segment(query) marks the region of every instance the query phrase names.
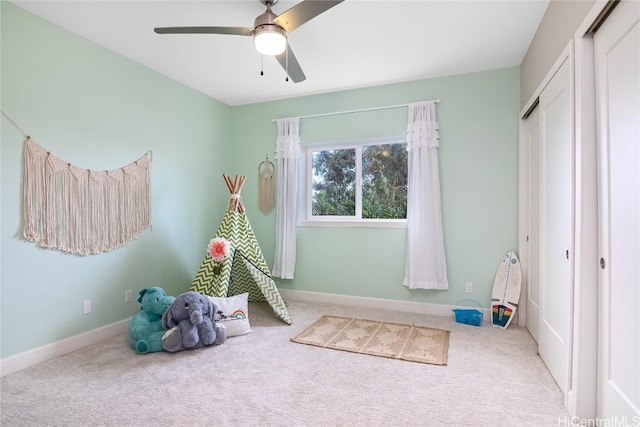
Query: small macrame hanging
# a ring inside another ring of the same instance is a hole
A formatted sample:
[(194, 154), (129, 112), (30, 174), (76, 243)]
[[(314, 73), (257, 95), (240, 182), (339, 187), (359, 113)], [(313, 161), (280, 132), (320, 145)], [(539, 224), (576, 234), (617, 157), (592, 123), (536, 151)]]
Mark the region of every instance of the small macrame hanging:
[(275, 207), (275, 165), (269, 160), (267, 155), (265, 160), (260, 163), (258, 168), (259, 184), (259, 208), (265, 215), (269, 214)]

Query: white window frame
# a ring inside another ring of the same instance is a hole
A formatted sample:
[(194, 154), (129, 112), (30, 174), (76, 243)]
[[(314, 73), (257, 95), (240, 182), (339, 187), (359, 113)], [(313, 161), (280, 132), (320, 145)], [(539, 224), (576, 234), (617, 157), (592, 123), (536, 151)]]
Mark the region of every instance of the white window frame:
[[(300, 213), (297, 225), (305, 227), (359, 227), (382, 228), (406, 228), (406, 219), (370, 219), (362, 218), (362, 146), (400, 143), (406, 143), (404, 134), (384, 137), (357, 139), (347, 141), (316, 144), (303, 146), (304, 155), (301, 161), (301, 166), (300, 182), (305, 184), (300, 186)], [(313, 182), (312, 171), (312, 152), (331, 150), (344, 150), (347, 149), (356, 149), (356, 209), (355, 216), (312, 216), (312, 186)]]

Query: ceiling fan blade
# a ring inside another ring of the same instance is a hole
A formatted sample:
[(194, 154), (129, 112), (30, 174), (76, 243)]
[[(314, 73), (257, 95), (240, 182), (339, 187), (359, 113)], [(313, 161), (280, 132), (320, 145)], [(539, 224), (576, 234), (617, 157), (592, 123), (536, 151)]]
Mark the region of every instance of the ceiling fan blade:
[(297, 4), (281, 14), (272, 21), (283, 28), (289, 33), (320, 14), (342, 2), (343, 0), (332, 1), (328, 0), (306, 0)]
[(282, 54), (274, 56), (286, 72), (287, 71), (288, 75), (294, 83), (302, 82), (307, 78), (302, 70), (300, 65), (292, 51), (288, 43), (287, 44), (287, 48)]
[(254, 28), (246, 27), (159, 27), (154, 29), (154, 31), (159, 34), (222, 34), (235, 35), (250, 36), (253, 34)]

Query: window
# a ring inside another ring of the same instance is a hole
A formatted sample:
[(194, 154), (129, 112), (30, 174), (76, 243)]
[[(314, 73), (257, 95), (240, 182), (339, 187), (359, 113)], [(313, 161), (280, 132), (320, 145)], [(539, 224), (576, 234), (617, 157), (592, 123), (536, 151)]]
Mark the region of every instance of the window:
[(306, 152), (307, 168), (306, 192), (307, 212), (306, 219), (312, 221), (402, 221), (406, 221), (407, 203), (407, 165), (408, 159), (404, 137), (395, 137), (374, 140), (356, 141), (340, 144), (307, 147)]

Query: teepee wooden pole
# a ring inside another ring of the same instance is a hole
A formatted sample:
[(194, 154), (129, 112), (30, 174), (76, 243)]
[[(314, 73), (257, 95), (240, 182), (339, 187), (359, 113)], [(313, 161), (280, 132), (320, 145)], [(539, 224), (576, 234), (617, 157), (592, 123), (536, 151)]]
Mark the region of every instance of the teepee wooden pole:
[[(239, 195), (241, 191), (244, 184), (246, 180), (246, 176), (240, 176), (236, 190), (237, 195), (238, 193)], [(237, 205), (238, 210), (240, 213), (244, 213), (245, 211), (244, 203), (243, 203), (241, 198), (237, 198), (238, 207)]]
[(223, 178), (226, 184), (231, 196), (228, 203), (227, 210), (233, 210), (234, 206), (233, 207), (234, 199), (232, 196), (234, 194), (234, 190), (230, 177), (224, 174), (223, 173)]
[(230, 193), (233, 194), (233, 189), (231, 185), (230, 179), (227, 175), (223, 174), (223, 178), (225, 182)]
[(241, 213), (245, 212), (245, 208), (243, 203), (240, 197), (240, 192), (246, 180), (246, 176), (235, 175), (233, 183), (228, 175), (223, 174), (223, 177), (228, 188), (231, 194), (228, 205), (227, 210), (233, 210), (237, 212)]

